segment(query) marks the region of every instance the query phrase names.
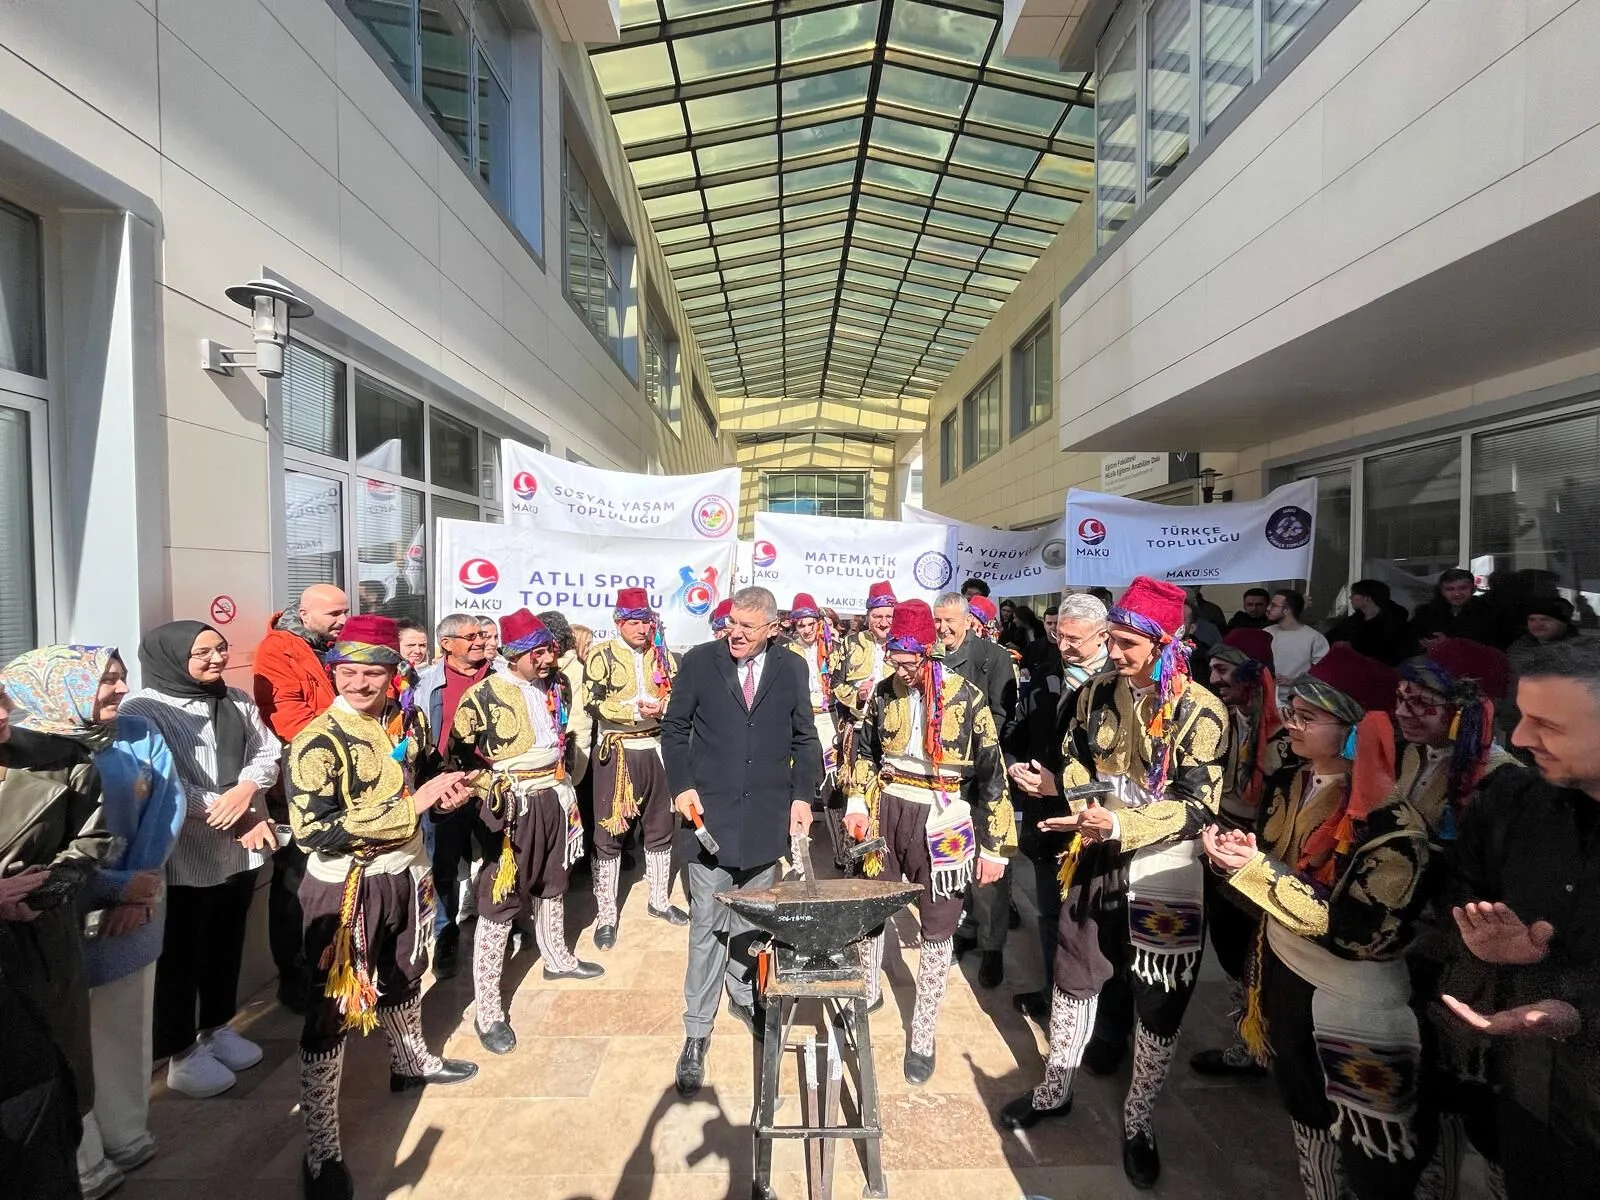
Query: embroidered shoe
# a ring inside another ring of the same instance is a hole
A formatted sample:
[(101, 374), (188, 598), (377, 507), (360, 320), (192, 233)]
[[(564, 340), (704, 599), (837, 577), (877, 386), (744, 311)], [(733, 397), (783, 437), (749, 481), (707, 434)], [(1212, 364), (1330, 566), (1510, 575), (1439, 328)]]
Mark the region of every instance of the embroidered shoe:
[(1159, 1152), (1153, 1131), (1144, 1129), (1125, 1139), (1123, 1150), (1123, 1163), (1126, 1176), (1133, 1186), (1141, 1190), (1153, 1189), (1160, 1175), (1161, 1167)]
[(1031, 1091), (1005, 1105), (1000, 1112), (998, 1123), (1001, 1129), (1012, 1131), (1027, 1130), (1044, 1121), (1066, 1118), (1072, 1112), (1073, 1098), (1069, 1095), (1057, 1108), (1039, 1109), (1033, 1105), (1033, 1092)]
[(184, 1058), (174, 1058), (169, 1061), (167, 1073), (167, 1085), (169, 1089), (187, 1097), (199, 1099), (218, 1095), (230, 1089), (237, 1081), (235, 1073), (218, 1060), (213, 1053), (210, 1042), (200, 1042)]
[(223, 1065), (235, 1073), (246, 1070), (258, 1064), (264, 1055), (260, 1046), (242, 1036), (225, 1024), (214, 1031), (206, 1038), (214, 1057)]

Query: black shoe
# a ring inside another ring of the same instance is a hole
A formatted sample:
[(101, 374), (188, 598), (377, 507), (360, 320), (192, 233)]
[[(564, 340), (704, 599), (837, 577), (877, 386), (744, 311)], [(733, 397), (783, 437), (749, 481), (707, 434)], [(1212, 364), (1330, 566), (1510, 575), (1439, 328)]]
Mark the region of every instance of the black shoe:
[(1048, 1021), (1051, 1009), (1051, 995), (1047, 989), (1034, 992), (1016, 993), (1012, 998), (1012, 1005), (1017, 1012), (1042, 1024)]
[(1055, 1108), (1040, 1110), (1033, 1106), (1033, 1094), (1031, 1091), (1005, 1105), (1000, 1112), (998, 1123), (1001, 1130), (1018, 1131), (1029, 1129), (1043, 1121), (1065, 1118), (1072, 1112), (1073, 1098), (1069, 1095), (1063, 1103)]
[(1010, 904), (1008, 912), (1008, 929), (1013, 931), (1019, 929), (1022, 922), (1022, 918), (1019, 910), (1014, 902)]
[(461, 1083), (471, 1079), (478, 1073), (478, 1066), (472, 1062), (447, 1058), (441, 1060), (441, 1066), (431, 1074), (414, 1076), (390, 1072), (390, 1089), (394, 1094), (423, 1088), (429, 1085), (441, 1086)]
[(992, 989), (1000, 985), (1004, 978), (1003, 951), (995, 950), (986, 950), (982, 952), (980, 967), (977, 978), (979, 986), (986, 989)]
[(777, 1200), (777, 1193), (773, 1187), (752, 1180), (751, 1194), (752, 1200)]
[[(842, 1009), (842, 1020), (847, 1029), (853, 1030), (856, 1019), (856, 1010), (853, 1004)], [(881, 990), (877, 1000), (867, 1006), (867, 1014), (875, 1013), (884, 1007), (886, 993)]]
[(597, 949), (604, 950), (609, 950), (615, 945), (617, 937), (617, 928), (614, 924), (596, 927), (593, 939)]
[(1247, 1050), (1236, 1046), (1220, 1049), (1208, 1049), (1197, 1052), (1190, 1059), (1191, 1069), (1197, 1074), (1210, 1077), (1253, 1077), (1266, 1075), (1266, 1068), (1257, 1063)]
[(459, 928), (452, 923), (439, 934), (436, 943), (433, 961), (433, 972), (437, 980), (445, 980), (455, 977), (459, 970)]
[(602, 977), (605, 973), (604, 968), (597, 964), (575, 959), (575, 964), (571, 969), (563, 971), (554, 971), (547, 967), (543, 969), (544, 980), (551, 981), (562, 979), (573, 979), (586, 980)]
[(907, 1082), (917, 1086), (924, 1084), (929, 1080), (934, 1072), (936, 1061), (936, 1054), (921, 1055), (907, 1048), (903, 1063), (903, 1073)]
[(1136, 1188), (1143, 1190), (1153, 1189), (1160, 1175), (1161, 1167), (1159, 1152), (1153, 1132), (1147, 1130), (1125, 1139), (1123, 1150), (1123, 1166), (1129, 1182)]
[(353, 1180), (342, 1159), (334, 1159), (323, 1162), (315, 1176), (308, 1161), (302, 1158), (302, 1183), (305, 1200), (353, 1200), (355, 1194)]
[(701, 1088), (704, 1074), (704, 1063), (708, 1040), (704, 1037), (687, 1037), (680, 1055), (676, 1070), (675, 1088), (680, 1097), (688, 1098), (696, 1094)]
[(280, 975), (276, 992), (277, 1002), (286, 1009), (297, 1016), (305, 1016), (309, 995), (309, 985), (304, 976)]
[(498, 1055), (509, 1054), (517, 1048), (517, 1038), (509, 1023), (503, 1019), (493, 1023), (486, 1029), (474, 1022), (475, 1031), (483, 1048), (491, 1053)]
[(754, 1039), (759, 1042), (764, 1041), (766, 1034), (766, 1014), (764, 1006), (754, 1005), (748, 1006), (729, 1000), (729, 1013), (748, 1029)]
[(1103, 1077), (1116, 1074), (1126, 1053), (1126, 1039), (1116, 1039), (1091, 1037), (1083, 1057), (1082, 1068), (1092, 1075)]
[(675, 906), (670, 906), (664, 910), (658, 909), (652, 906), (647, 906), (647, 912), (649, 916), (662, 920), (673, 926), (686, 926), (689, 922), (688, 914)]

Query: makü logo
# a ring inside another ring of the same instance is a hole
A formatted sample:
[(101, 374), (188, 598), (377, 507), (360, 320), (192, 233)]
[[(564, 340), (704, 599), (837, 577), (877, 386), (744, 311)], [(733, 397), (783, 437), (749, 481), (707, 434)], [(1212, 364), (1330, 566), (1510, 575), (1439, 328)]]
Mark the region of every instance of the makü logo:
[(1104, 523), (1097, 518), (1089, 517), (1080, 521), (1077, 527), (1077, 536), (1085, 545), (1096, 546), (1105, 541), (1108, 535), (1108, 531)]
[(497, 567), (488, 560), (478, 556), (464, 561), (458, 573), (458, 579), (462, 587), (471, 594), (482, 595), (491, 591), (497, 586), (500, 577)]

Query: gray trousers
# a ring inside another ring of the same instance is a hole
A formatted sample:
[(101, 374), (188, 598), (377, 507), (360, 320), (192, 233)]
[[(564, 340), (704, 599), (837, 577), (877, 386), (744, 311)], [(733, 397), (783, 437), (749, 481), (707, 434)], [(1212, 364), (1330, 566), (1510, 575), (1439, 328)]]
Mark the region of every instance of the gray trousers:
[(687, 1037), (710, 1037), (725, 980), (731, 1001), (747, 1006), (753, 1003), (754, 960), (749, 951), (761, 932), (713, 898), (718, 893), (750, 886), (765, 887), (778, 880), (778, 864), (732, 872), (695, 856), (684, 862), (683, 877), (690, 904), (689, 953), (684, 985), (685, 1007), (684, 1023)]

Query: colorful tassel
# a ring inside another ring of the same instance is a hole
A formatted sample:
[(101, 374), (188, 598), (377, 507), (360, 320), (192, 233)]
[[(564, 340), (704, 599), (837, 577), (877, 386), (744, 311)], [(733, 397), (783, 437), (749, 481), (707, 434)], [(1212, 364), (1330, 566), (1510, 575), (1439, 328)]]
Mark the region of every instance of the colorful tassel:
[(1265, 919), (1258, 922), (1250, 956), (1246, 964), (1245, 977), (1245, 1001), (1238, 1028), (1239, 1037), (1259, 1064), (1265, 1064), (1268, 1057), (1267, 1026), (1261, 1002), (1263, 956), (1265, 952)]
[(497, 904), (502, 902), (512, 894), (516, 884), (517, 872), (512, 842), (512, 825), (508, 823), (505, 829), (502, 842), (502, 848), (492, 884), (492, 898)]
[(323, 994), (335, 1002), (342, 1017), (343, 1028), (357, 1030), (363, 1034), (369, 1034), (378, 1025), (377, 1008), (378, 993), (366, 963), (364, 921), (360, 897), (364, 867), (358, 862), (353, 864), (345, 880), (340, 905), (339, 927), (332, 941), (323, 954), (319, 966), (328, 973)]
[(1081, 835), (1073, 833), (1066, 848), (1059, 857), (1059, 864), (1057, 877), (1060, 887), (1062, 899), (1065, 900), (1073, 880), (1080, 856), (1082, 844)]

